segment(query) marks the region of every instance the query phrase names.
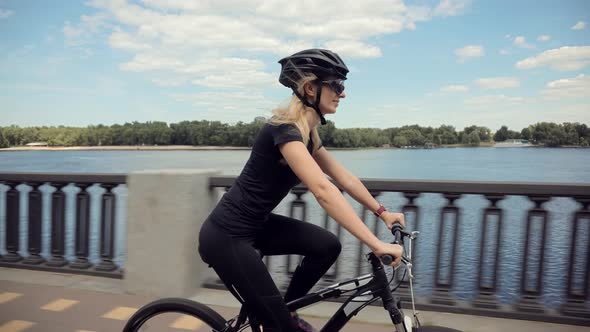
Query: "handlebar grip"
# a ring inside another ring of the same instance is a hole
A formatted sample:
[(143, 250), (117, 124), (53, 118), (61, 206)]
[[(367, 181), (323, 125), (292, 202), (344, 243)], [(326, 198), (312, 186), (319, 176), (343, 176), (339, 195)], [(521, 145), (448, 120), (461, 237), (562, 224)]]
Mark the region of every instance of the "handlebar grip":
[(394, 260), (393, 256), (387, 254), (380, 257), (381, 262), (385, 265), (390, 265)]
[[(392, 227), (391, 231), (394, 236), (394, 242), (392, 243), (403, 245), (403, 238), (402, 234), (403, 228), (401, 224), (397, 223), (395, 223)], [(386, 254), (380, 257), (381, 262), (386, 265), (390, 265), (394, 260), (394, 256)]]
[(394, 236), (394, 243), (397, 244), (403, 244), (403, 240), (402, 233), (403, 227), (398, 223), (397, 223), (393, 225), (391, 231)]

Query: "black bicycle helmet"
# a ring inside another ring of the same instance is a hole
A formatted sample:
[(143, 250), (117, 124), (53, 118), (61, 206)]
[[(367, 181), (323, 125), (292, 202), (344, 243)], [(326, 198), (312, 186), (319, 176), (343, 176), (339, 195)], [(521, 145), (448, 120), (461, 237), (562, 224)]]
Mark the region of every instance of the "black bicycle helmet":
[(319, 103), (321, 95), (321, 88), (318, 92), (315, 103), (311, 104), (308, 100), (298, 93), (297, 86), (300, 80), (308, 74), (313, 74), (319, 78), (320, 82), (326, 79), (340, 79), (345, 80), (346, 76), (349, 71), (341, 58), (335, 53), (329, 50), (321, 49), (309, 49), (304, 50), (282, 59), (278, 62), (282, 65), (279, 81), (282, 85), (292, 89), (294, 94), (307, 106), (311, 107), (316, 110), (320, 118), (322, 125), (325, 125), (326, 121), (319, 109)]

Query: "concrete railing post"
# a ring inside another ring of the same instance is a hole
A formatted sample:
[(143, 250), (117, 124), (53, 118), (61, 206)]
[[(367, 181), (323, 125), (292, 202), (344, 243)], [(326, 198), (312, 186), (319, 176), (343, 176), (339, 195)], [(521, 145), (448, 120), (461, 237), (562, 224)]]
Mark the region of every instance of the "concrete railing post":
[(127, 181), (128, 185), (127, 252), (124, 278), (126, 291), (130, 293), (167, 297), (189, 297), (194, 295), (201, 286), (206, 265), (202, 262), (197, 251), (200, 226), (213, 208), (216, 199), (209, 188), (209, 177), (219, 174), (212, 170), (150, 170), (130, 173)]

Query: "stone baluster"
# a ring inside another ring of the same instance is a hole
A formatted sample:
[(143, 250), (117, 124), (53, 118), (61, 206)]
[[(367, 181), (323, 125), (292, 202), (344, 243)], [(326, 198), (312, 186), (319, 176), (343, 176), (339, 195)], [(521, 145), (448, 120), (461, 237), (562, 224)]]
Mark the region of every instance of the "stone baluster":
[(26, 184), (33, 188), (28, 194), (28, 257), (21, 263), (32, 265), (38, 265), (44, 262), (44, 258), (40, 255), (41, 251), (42, 217), (42, 210), (43, 196), (39, 188), (43, 184), (38, 182), (30, 182)]
[[(445, 193), (444, 197), (448, 200), (448, 204), (442, 208), (440, 216), (439, 230), (437, 248), (437, 253), (434, 284), (434, 291), (431, 298), (431, 303), (451, 306), (455, 305), (455, 301), (450, 294), (452, 288), (455, 271), (456, 250), (460, 224), (460, 210), (454, 205), (454, 201), (462, 195), (451, 193)], [(440, 275), (443, 271), (443, 266), (448, 263), (443, 261), (443, 247), (447, 241), (451, 241), (451, 247), (448, 254), (450, 260), (446, 278)], [(450, 222), (451, 231), (445, 233), (445, 215), (452, 215), (453, 217)], [(447, 238), (452, 235), (452, 239)]]
[(100, 185), (107, 190), (102, 197), (102, 215), (101, 226), (100, 249), (101, 262), (94, 268), (99, 271), (115, 271), (118, 267), (113, 263), (114, 253), (115, 225), (116, 207), (116, 196), (112, 191), (118, 184), (102, 184)]
[[(589, 295), (590, 263), (590, 198), (586, 197), (584, 198), (575, 198), (577, 202), (581, 204), (581, 208), (573, 216), (571, 228), (572, 234), (570, 238), (571, 247), (570, 247), (566, 301), (562, 306), (561, 311), (564, 315), (582, 317), (586, 318), (590, 316), (590, 310), (586, 304)], [(585, 250), (585, 255), (580, 256), (586, 260), (580, 259), (576, 261), (576, 254), (583, 250)], [(584, 234), (584, 227), (588, 238), (584, 240), (581, 238)]]
[(68, 184), (66, 183), (52, 183), (52, 186), (56, 189), (52, 194), (51, 214), (52, 218), (51, 223), (51, 259), (45, 264), (54, 267), (62, 267), (68, 263), (64, 257), (65, 255), (65, 210), (66, 196), (62, 189)]
[[(497, 275), (500, 259), (500, 249), (502, 234), (503, 211), (496, 206), (497, 202), (505, 197), (502, 195), (495, 195), (489, 194), (484, 197), (490, 202), (490, 206), (484, 209), (483, 215), (481, 236), (480, 243), (480, 248), (478, 278), (478, 296), (474, 303), (476, 307), (491, 309), (496, 309), (499, 305), (495, 295), (497, 290)], [(486, 248), (489, 246), (487, 234), (495, 229), (496, 233), (495, 242), (491, 247), (493, 247), (493, 257), (486, 256)], [(490, 284), (485, 281), (486, 277), (486, 257), (489, 257), (489, 262), (493, 262), (493, 268), (489, 277)], [(495, 218), (497, 221), (494, 226)]]
[[(546, 210), (542, 208), (542, 204), (548, 201), (551, 197), (543, 196), (533, 196), (528, 198), (535, 203), (535, 207), (528, 211), (523, 255), (523, 259), (521, 277), (521, 299), (516, 305), (516, 309), (520, 311), (534, 313), (544, 313), (544, 307), (541, 300), (543, 286), (544, 256), (547, 230), (548, 214)], [(529, 263), (534, 263), (532, 250), (534, 250), (533, 245), (540, 236), (541, 239), (538, 256), (538, 265), (535, 271), (529, 271)], [(533, 222), (540, 222), (541, 234), (532, 234), (534, 231), (533, 226)], [(528, 279), (529, 274), (533, 277), (533, 281)], [(541, 220), (535, 221), (535, 217)]]
[[(410, 233), (414, 231), (418, 230), (419, 221), (418, 208), (414, 203), (415, 199), (420, 196), (420, 193), (407, 192), (403, 194), (407, 201), (405, 205), (402, 208), (401, 212), (404, 213), (405, 221), (405, 231)], [(398, 269), (396, 273), (396, 284), (399, 284), (399, 287), (395, 293), (401, 298), (402, 302), (407, 302), (411, 301), (411, 296), (409, 288), (409, 277), (407, 274), (406, 267), (402, 265)], [(412, 270), (415, 275), (416, 273), (416, 267), (417, 263), (416, 254), (416, 243), (412, 242), (412, 248), (410, 249), (408, 243), (409, 240), (406, 237), (405, 241), (406, 245), (404, 250), (411, 250), (412, 252)], [(403, 254), (407, 255), (410, 253), (406, 252)]]
[(15, 188), (19, 185), (19, 183), (11, 182), (4, 182), (10, 188), (6, 193), (6, 254), (2, 258), (2, 262), (14, 263), (23, 260), (22, 256), (18, 253), (20, 244), (20, 191)]
[(92, 185), (90, 184), (77, 184), (80, 189), (77, 195), (76, 200), (76, 225), (75, 248), (76, 260), (71, 265), (72, 268), (81, 269), (87, 269), (92, 266), (88, 258), (89, 256), (89, 248), (90, 244), (89, 240), (90, 226), (90, 196), (86, 189)]

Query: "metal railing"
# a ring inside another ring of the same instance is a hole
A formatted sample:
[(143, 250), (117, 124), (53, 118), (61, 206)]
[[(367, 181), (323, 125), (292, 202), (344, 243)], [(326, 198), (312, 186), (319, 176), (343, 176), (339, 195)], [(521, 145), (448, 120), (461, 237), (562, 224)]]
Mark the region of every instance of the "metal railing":
[[(466, 181), (418, 181), (366, 179), (363, 182), (373, 196), (382, 201), (387, 200), (406, 214), (407, 229), (433, 234), (434, 247), (428, 250), (423, 238), (417, 242), (414, 258), (418, 276), (428, 273), (433, 275), (417, 279), (418, 288), (422, 288), (422, 297), (419, 303), (419, 309), (583, 325), (590, 325), (590, 307), (588, 286), (590, 262), (590, 185), (535, 183), (470, 182)], [(366, 269), (365, 249), (359, 241), (349, 240), (347, 246), (357, 246), (348, 257), (339, 259), (324, 278), (324, 284), (363, 273)], [(317, 204), (311, 199), (307, 203), (303, 197), (308, 188), (300, 185), (293, 188), (290, 200), (284, 208), (286, 215), (308, 220), (310, 205)], [(553, 212), (545, 207), (551, 199), (569, 199), (571, 213), (562, 213), (552, 219)], [(469, 196), (481, 197), (488, 205), (473, 209), (469, 217), (476, 220), (467, 220), (464, 206), (457, 202)], [(278, 277), (292, 273), (291, 258), (287, 258), (286, 263), (273, 264), (274, 257), (265, 261)], [(501, 204), (514, 196), (520, 200), (515, 208), (523, 210), (522, 218), (511, 216), (511, 224), (506, 224), (506, 217), (511, 208)], [(383, 224), (361, 206), (360, 215), (366, 224), (372, 226), (375, 232), (383, 234)], [(230, 189), (235, 177), (215, 177), (210, 179), (211, 188)], [(506, 279), (518, 280), (508, 300), (498, 284), (510, 282)], [(548, 287), (544, 276), (551, 264), (559, 265), (555, 276)], [(444, 202), (434, 207), (428, 205), (432, 197), (426, 199), (419, 205), (417, 201), (428, 195), (437, 196)], [(323, 215), (316, 223), (329, 227), (329, 217), (321, 208), (315, 211)], [(547, 305), (545, 298), (549, 292), (560, 300), (558, 304)], [(549, 233), (549, 222), (558, 222), (559, 236)], [(407, 286), (403, 281), (399, 293), (405, 301), (409, 298)], [(340, 227), (336, 226), (334, 233), (343, 241), (343, 236)], [(512, 274), (508, 274), (504, 263), (511, 263)], [(424, 263), (434, 263), (434, 268), (427, 270)], [(471, 257), (470, 261), (458, 261), (457, 257)], [(471, 231), (462, 230), (468, 223), (472, 225)], [(562, 250), (554, 251), (556, 241)], [(385, 197), (397, 193), (401, 198)], [(468, 293), (460, 297), (455, 293)], [(297, 209), (302, 212), (295, 217)], [(551, 261), (547, 259), (552, 250)], [(466, 278), (467, 272), (474, 275)]]
[[(590, 305), (588, 288), (590, 263), (590, 185), (440, 181), (414, 181), (363, 179), (364, 183), (371, 193), (391, 210), (404, 211), (408, 230), (422, 233), (414, 251), (418, 305), (421, 309), (582, 325), (590, 325)], [(125, 241), (119, 232), (126, 220), (115, 212), (125, 203), (125, 197), (117, 192), (125, 188), (126, 174), (62, 174), (10, 173), (0, 175), (0, 232), (4, 229), (4, 239), (0, 239), (0, 266), (95, 275), (116, 278), (123, 278), (124, 257), (114, 257)], [(288, 215), (318, 224), (334, 232), (344, 244), (342, 256), (323, 278), (322, 284), (368, 272), (365, 257), (367, 249), (341, 229), (315, 202), (304, 185), (295, 186), (278, 208)], [(285, 259), (265, 258), (272, 274), (278, 278), (279, 286), (284, 287), (294, 269), (295, 255)], [(361, 206), (360, 216), (378, 234), (387, 234), (383, 224)], [(229, 189), (236, 177), (212, 177), (209, 188)], [(407, 300), (408, 286), (403, 282), (398, 293)]]
[[(0, 175), (0, 184), (6, 186), (4, 193), (5, 201), (5, 246), (0, 253), (0, 266), (38, 270), (84, 274), (116, 278), (122, 278), (122, 268), (114, 262), (116, 221), (115, 215), (117, 200), (114, 190), (117, 186), (126, 184), (126, 175), (98, 174), (64, 174), (10, 173)], [(91, 222), (91, 211), (98, 213), (99, 223), (99, 231), (92, 235)], [(66, 212), (70, 212), (74, 215), (73, 226), (70, 230), (66, 225)], [(68, 196), (74, 199), (75, 203), (74, 211), (65, 208)], [(97, 238), (96, 252), (91, 252), (91, 235)], [(50, 248), (46, 254), (42, 254), (44, 241), (50, 241)], [(99, 198), (100, 207), (92, 207), (92, 196)], [(73, 241), (66, 241), (66, 231), (74, 232)], [(66, 257), (68, 244), (73, 245), (71, 257)], [(43, 229), (50, 228), (50, 234), (44, 234)], [(48, 210), (50, 215), (44, 217), (43, 212)], [(44, 222), (49, 219), (49, 227), (45, 227)], [(21, 229), (21, 225), (26, 226), (26, 233)], [(25, 243), (20, 242), (24, 236)]]

